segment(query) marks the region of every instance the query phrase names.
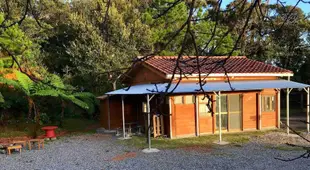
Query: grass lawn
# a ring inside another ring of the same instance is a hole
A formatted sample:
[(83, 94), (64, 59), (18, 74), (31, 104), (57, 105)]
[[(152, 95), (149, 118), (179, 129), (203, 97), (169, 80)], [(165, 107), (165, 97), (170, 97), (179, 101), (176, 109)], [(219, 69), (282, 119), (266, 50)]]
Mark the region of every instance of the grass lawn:
[(270, 146), (266, 145), (265, 147), (270, 149), (274, 149), (284, 151), (304, 151), (305, 149), (301, 147), (294, 147), (286, 145), (272, 146)]
[[(63, 128), (57, 128), (56, 133), (66, 132), (71, 133), (88, 133), (95, 132), (95, 128), (98, 127), (98, 122), (93, 120), (85, 119), (71, 118), (73, 119), (65, 119), (64, 122)], [(0, 138), (9, 138), (13, 137), (30, 136), (33, 134), (33, 130), (35, 125), (34, 123), (23, 123), (25, 122), (21, 123), (11, 124), (5, 127), (0, 127)], [(40, 135), (44, 134), (44, 131), (40, 128), (37, 133)], [(48, 126), (46, 125), (42, 125), (42, 127), (44, 126)]]
[[(219, 136), (217, 134), (213, 135), (208, 135), (204, 136), (187, 138), (175, 139), (169, 139), (159, 138), (153, 139), (152, 137), (152, 147), (159, 148), (167, 148), (169, 149), (186, 147), (195, 146), (206, 146), (213, 147), (211, 146), (215, 144), (214, 143), (212, 143), (219, 140)], [(223, 141), (231, 142), (230, 143), (230, 145), (239, 146), (241, 146), (246, 143), (253, 137), (257, 137), (276, 130), (269, 130), (267, 131), (260, 131), (236, 133), (223, 134), (222, 137)], [(138, 137), (133, 135), (132, 139), (120, 141), (120, 143), (127, 145), (133, 146), (139, 148), (147, 148), (146, 137), (142, 136)]]

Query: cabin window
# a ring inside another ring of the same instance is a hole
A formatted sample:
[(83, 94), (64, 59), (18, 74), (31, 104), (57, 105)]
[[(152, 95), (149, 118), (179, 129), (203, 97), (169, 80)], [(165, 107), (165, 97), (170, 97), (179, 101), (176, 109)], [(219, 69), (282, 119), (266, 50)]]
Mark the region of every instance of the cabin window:
[(174, 104), (183, 104), (183, 96), (174, 96)]
[(275, 111), (275, 96), (271, 95), (263, 95), (262, 98), (262, 111), (265, 112), (271, 112)]
[(195, 103), (195, 99), (194, 95), (186, 95), (185, 97), (184, 95), (185, 103), (186, 104), (194, 104)]
[(209, 102), (209, 99), (207, 97), (203, 96), (199, 96), (199, 115), (202, 116), (211, 116), (211, 111), (210, 106), (211, 108), (211, 102)]
[[(225, 95), (221, 95), (221, 125), (223, 130), (241, 130), (242, 126), (242, 95), (238, 94), (229, 94), (227, 95), (223, 94)], [(219, 97), (217, 97), (216, 102), (217, 100), (216, 107), (216, 128), (218, 131), (219, 127), (219, 106), (218, 108)]]

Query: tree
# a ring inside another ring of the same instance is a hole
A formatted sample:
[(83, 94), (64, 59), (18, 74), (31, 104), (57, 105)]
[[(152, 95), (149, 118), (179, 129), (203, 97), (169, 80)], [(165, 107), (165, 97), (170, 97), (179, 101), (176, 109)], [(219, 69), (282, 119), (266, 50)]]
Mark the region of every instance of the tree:
[[(12, 79), (8, 79), (4, 77), (0, 77), (0, 81), (3, 86), (14, 89), (14, 91), (19, 92), (25, 97), (28, 102), (28, 117), (29, 119), (34, 112), (34, 120), (38, 125), (40, 121), (40, 113), (37, 105), (35, 99), (37, 97), (50, 97), (59, 98), (62, 102), (62, 106), (63, 108), (61, 113), (61, 125), (62, 125), (65, 103), (66, 102), (71, 102), (80, 107), (87, 110), (92, 106), (80, 99), (80, 98), (85, 96), (90, 98), (90, 94), (76, 93), (77, 97), (73, 91), (74, 90), (68, 90), (65, 86), (60, 78), (56, 75), (52, 75), (41, 82), (37, 83), (33, 82), (29, 77), (19, 71), (15, 71), (16, 76), (16, 80)], [(46, 81), (50, 83), (50, 85), (45, 85)], [(55, 89), (56, 86), (59, 89)], [(49, 86), (52, 85), (53, 87)]]
[[(60, 76), (64, 77), (67, 82), (80, 89), (97, 93), (102, 93), (110, 88), (108, 76), (102, 73), (118, 68), (129, 67), (132, 59), (145, 51), (150, 51), (151, 47), (149, 41), (149, 35), (150, 31), (148, 26), (142, 23), (140, 19), (141, 14), (138, 7), (135, 3), (128, 3), (125, 1), (113, 1), (109, 9), (109, 18), (105, 18), (106, 14), (104, 10), (108, 7), (101, 1), (94, 0), (90, 1), (71, 1), (71, 7), (67, 11), (63, 11), (63, 15), (67, 16), (67, 21), (57, 21), (58, 24), (54, 26), (55, 34), (49, 38), (46, 42), (42, 44), (44, 56), (41, 61), (47, 66), (49, 71), (58, 73)], [(114, 72), (116, 77), (122, 72)]]

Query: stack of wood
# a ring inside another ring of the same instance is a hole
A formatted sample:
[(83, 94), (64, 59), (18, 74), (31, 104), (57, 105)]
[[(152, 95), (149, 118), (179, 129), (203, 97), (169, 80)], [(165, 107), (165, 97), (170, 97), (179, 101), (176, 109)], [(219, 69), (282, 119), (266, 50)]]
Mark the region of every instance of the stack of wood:
[(164, 135), (164, 128), (163, 115), (153, 115), (153, 134), (154, 138)]

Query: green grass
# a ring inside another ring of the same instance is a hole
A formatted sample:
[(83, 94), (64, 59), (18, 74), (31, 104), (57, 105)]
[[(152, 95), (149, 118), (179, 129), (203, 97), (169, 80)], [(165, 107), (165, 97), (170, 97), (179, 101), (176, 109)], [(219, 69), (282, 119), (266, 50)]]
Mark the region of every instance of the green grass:
[(81, 132), (85, 131), (88, 132), (93, 130), (94, 129), (89, 129), (90, 126), (93, 126), (98, 124), (98, 122), (93, 120), (86, 119), (82, 119), (72, 118), (70, 119), (65, 119), (64, 122), (62, 130), (65, 130), (71, 132)]
[[(0, 138), (9, 138), (14, 137), (27, 136), (31, 136), (33, 133), (35, 126), (35, 125), (36, 124), (32, 123), (18, 122), (20, 123), (10, 124), (9, 125), (4, 127), (0, 127)], [(38, 133), (39, 135), (43, 133), (42, 131), (41, 133), (39, 129)]]
[[(205, 136), (195, 137), (176, 139), (168, 139), (160, 138), (152, 139), (152, 147), (159, 148), (165, 148), (170, 149), (186, 147), (195, 146), (204, 146), (211, 147), (215, 144), (212, 143), (219, 140), (219, 139), (218, 135), (207, 135)], [(248, 142), (253, 137), (257, 137), (271, 131), (256, 131), (254, 132), (247, 132), (235, 133), (223, 134), (222, 137), (224, 141), (228, 141), (231, 145), (240, 147), (244, 144)], [(132, 146), (139, 148), (143, 148), (147, 147), (146, 138), (147, 137), (141, 137), (133, 136), (133, 138), (129, 140), (124, 140), (119, 142), (122, 144)]]
[[(65, 131), (70, 133), (71, 134), (91, 133), (95, 133), (95, 129), (98, 124), (98, 122), (93, 120), (83, 119), (73, 118), (71, 119), (66, 119), (65, 118), (63, 127), (61, 128), (56, 129), (56, 133), (62, 132)], [(25, 136), (32, 136), (34, 127), (36, 125), (33, 123), (14, 123), (16, 124), (11, 124), (5, 127), (0, 127), (0, 138), (7, 138)], [(39, 136), (40, 135), (44, 134), (44, 131), (40, 128), (37, 132)], [(48, 126), (46, 125), (41, 125), (44, 126)]]
[(269, 149), (274, 149), (282, 151), (301, 151), (305, 150), (304, 148), (300, 147), (294, 147), (286, 145), (272, 146), (270, 146), (266, 145), (268, 146), (264, 146)]

